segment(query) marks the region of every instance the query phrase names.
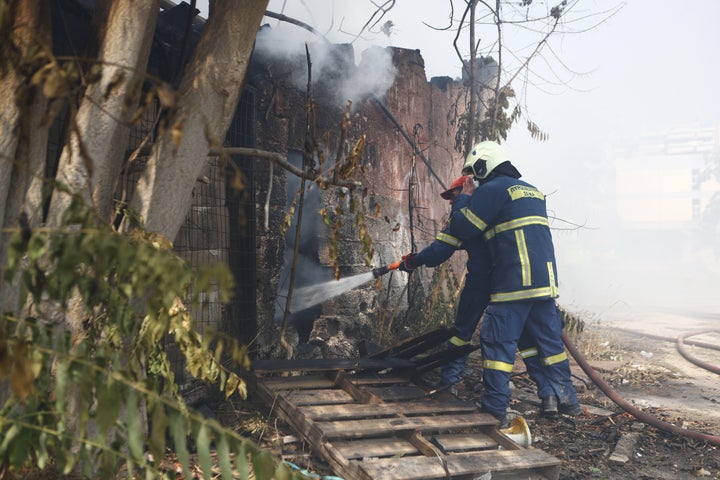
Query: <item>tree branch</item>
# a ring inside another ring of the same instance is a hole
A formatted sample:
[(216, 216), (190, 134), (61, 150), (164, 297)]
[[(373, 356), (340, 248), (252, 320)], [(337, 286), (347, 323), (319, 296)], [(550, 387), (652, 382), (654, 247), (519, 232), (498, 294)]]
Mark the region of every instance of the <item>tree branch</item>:
[(326, 43), (330, 43), (324, 35), (319, 31), (313, 27), (303, 22), (288, 16), (281, 14), (269, 11), (265, 11), (265, 16), (289, 23), (293, 24), (309, 31), (315, 34), (325, 41)]
[(239, 147), (226, 147), (228, 148), (213, 149), (207, 154), (211, 156), (226, 155), (243, 155), (266, 159), (271, 161), (277, 165), (300, 178), (303, 178), (319, 184), (332, 185), (340, 187), (353, 188), (361, 187), (363, 183), (356, 181), (349, 181), (337, 180), (321, 175), (317, 175), (306, 172), (289, 163), (284, 156), (278, 153), (253, 148)]

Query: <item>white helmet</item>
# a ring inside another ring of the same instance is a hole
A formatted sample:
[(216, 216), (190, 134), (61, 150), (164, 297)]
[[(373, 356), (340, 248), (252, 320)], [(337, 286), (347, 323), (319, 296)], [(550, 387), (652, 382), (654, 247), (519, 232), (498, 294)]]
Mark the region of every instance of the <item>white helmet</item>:
[(471, 174), (478, 179), (485, 179), (499, 165), (504, 162), (508, 161), (507, 155), (502, 147), (496, 141), (484, 141), (475, 145), (466, 157), (463, 169), (464, 174)]

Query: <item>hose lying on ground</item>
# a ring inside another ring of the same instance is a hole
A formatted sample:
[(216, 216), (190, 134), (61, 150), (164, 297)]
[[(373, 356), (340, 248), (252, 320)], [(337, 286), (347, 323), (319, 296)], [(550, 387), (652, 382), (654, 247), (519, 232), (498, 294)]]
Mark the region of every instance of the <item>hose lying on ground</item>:
[(697, 346), (709, 349), (720, 351), (720, 345), (711, 344), (703, 342), (690, 340), (686, 341), (685, 339), (692, 336), (709, 333), (720, 333), (720, 330), (709, 330), (687, 333), (675, 338), (649, 334), (630, 329), (620, 328), (616, 327), (613, 329), (640, 336), (669, 342), (676, 343), (678, 352), (686, 359), (697, 366), (712, 372), (720, 374), (720, 367), (700, 360), (690, 355), (684, 347), (686, 345)]
[(631, 414), (640, 421), (665, 431), (697, 440), (706, 442), (712, 445), (720, 446), (720, 436), (707, 434), (679, 427), (649, 415), (635, 407), (620, 397), (592, 368), (564, 331), (561, 337), (571, 355), (574, 357), (578, 364), (582, 369), (601, 390), (616, 404), (625, 411)]
[[(613, 327), (613, 330), (624, 332), (640, 336), (669, 342), (674, 344), (677, 340), (677, 338), (650, 334), (631, 329), (622, 328), (618, 327)], [(720, 351), (720, 345), (711, 344), (703, 342), (690, 340), (690, 341), (683, 342), (687, 345), (698, 346), (708, 349), (711, 349)], [(707, 333), (713, 330), (705, 332), (695, 332), (684, 336), (689, 336), (696, 335), (702, 333)], [(718, 330), (714, 330), (716, 332)]]
[(677, 350), (683, 357), (692, 363), (702, 368), (717, 374), (720, 374), (720, 367), (698, 359), (689, 354), (684, 347), (685, 339), (686, 337), (709, 333), (720, 333), (718, 330), (707, 330), (705, 331), (701, 331), (680, 335), (677, 339)]

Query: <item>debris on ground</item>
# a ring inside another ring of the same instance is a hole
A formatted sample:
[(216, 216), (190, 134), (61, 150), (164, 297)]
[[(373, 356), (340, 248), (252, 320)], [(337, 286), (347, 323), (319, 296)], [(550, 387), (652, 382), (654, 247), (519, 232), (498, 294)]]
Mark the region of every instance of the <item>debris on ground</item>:
[[(573, 364), (573, 371), (580, 400), (584, 407), (584, 414), (576, 417), (561, 415), (549, 419), (540, 415), (534, 386), (519, 361), (512, 377), (513, 396), (509, 413), (522, 416), (526, 420), (533, 438), (532, 448), (539, 448), (563, 461), (560, 480), (603, 479), (607, 480), (644, 479), (720, 479), (720, 447), (663, 431), (641, 422), (615, 405)], [(689, 371), (679, 367), (684, 360), (676, 354), (673, 347), (645, 339), (641, 343), (636, 339), (617, 334), (606, 327), (593, 327), (579, 335), (577, 342), (592, 365), (616, 391), (645, 412), (673, 425), (713, 435), (720, 435), (720, 410), (717, 405), (720, 394), (720, 382), (711, 376), (711, 380), (694, 378)], [(312, 452), (307, 444), (293, 436), (287, 427), (275, 421), (266, 422), (263, 427), (242, 428), (264, 447), (270, 448), (284, 459), (309, 471), (327, 475), (332, 473), (326, 464)], [(471, 354), (463, 380), (452, 392), (461, 398), (479, 400), (482, 394), (480, 351)], [(242, 406), (234, 406), (236, 414), (252, 404), (244, 401)], [(265, 420), (274, 418), (271, 412), (263, 412)], [(436, 374), (435, 370), (427, 373), (429, 383)], [(245, 420), (258, 418), (243, 411)], [(643, 355), (642, 351), (653, 352), (653, 356)], [(252, 408), (262, 408), (259, 403)]]

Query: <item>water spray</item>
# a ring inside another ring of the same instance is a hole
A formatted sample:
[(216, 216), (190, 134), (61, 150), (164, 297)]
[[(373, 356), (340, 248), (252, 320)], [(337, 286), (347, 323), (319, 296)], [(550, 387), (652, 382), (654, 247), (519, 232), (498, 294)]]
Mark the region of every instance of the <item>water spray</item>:
[(296, 312), (323, 302), (351, 290), (400, 267), (402, 261), (398, 261), (388, 265), (375, 268), (370, 272), (365, 273), (345, 278), (299, 288), (295, 290), (292, 302), (292, 310)]

